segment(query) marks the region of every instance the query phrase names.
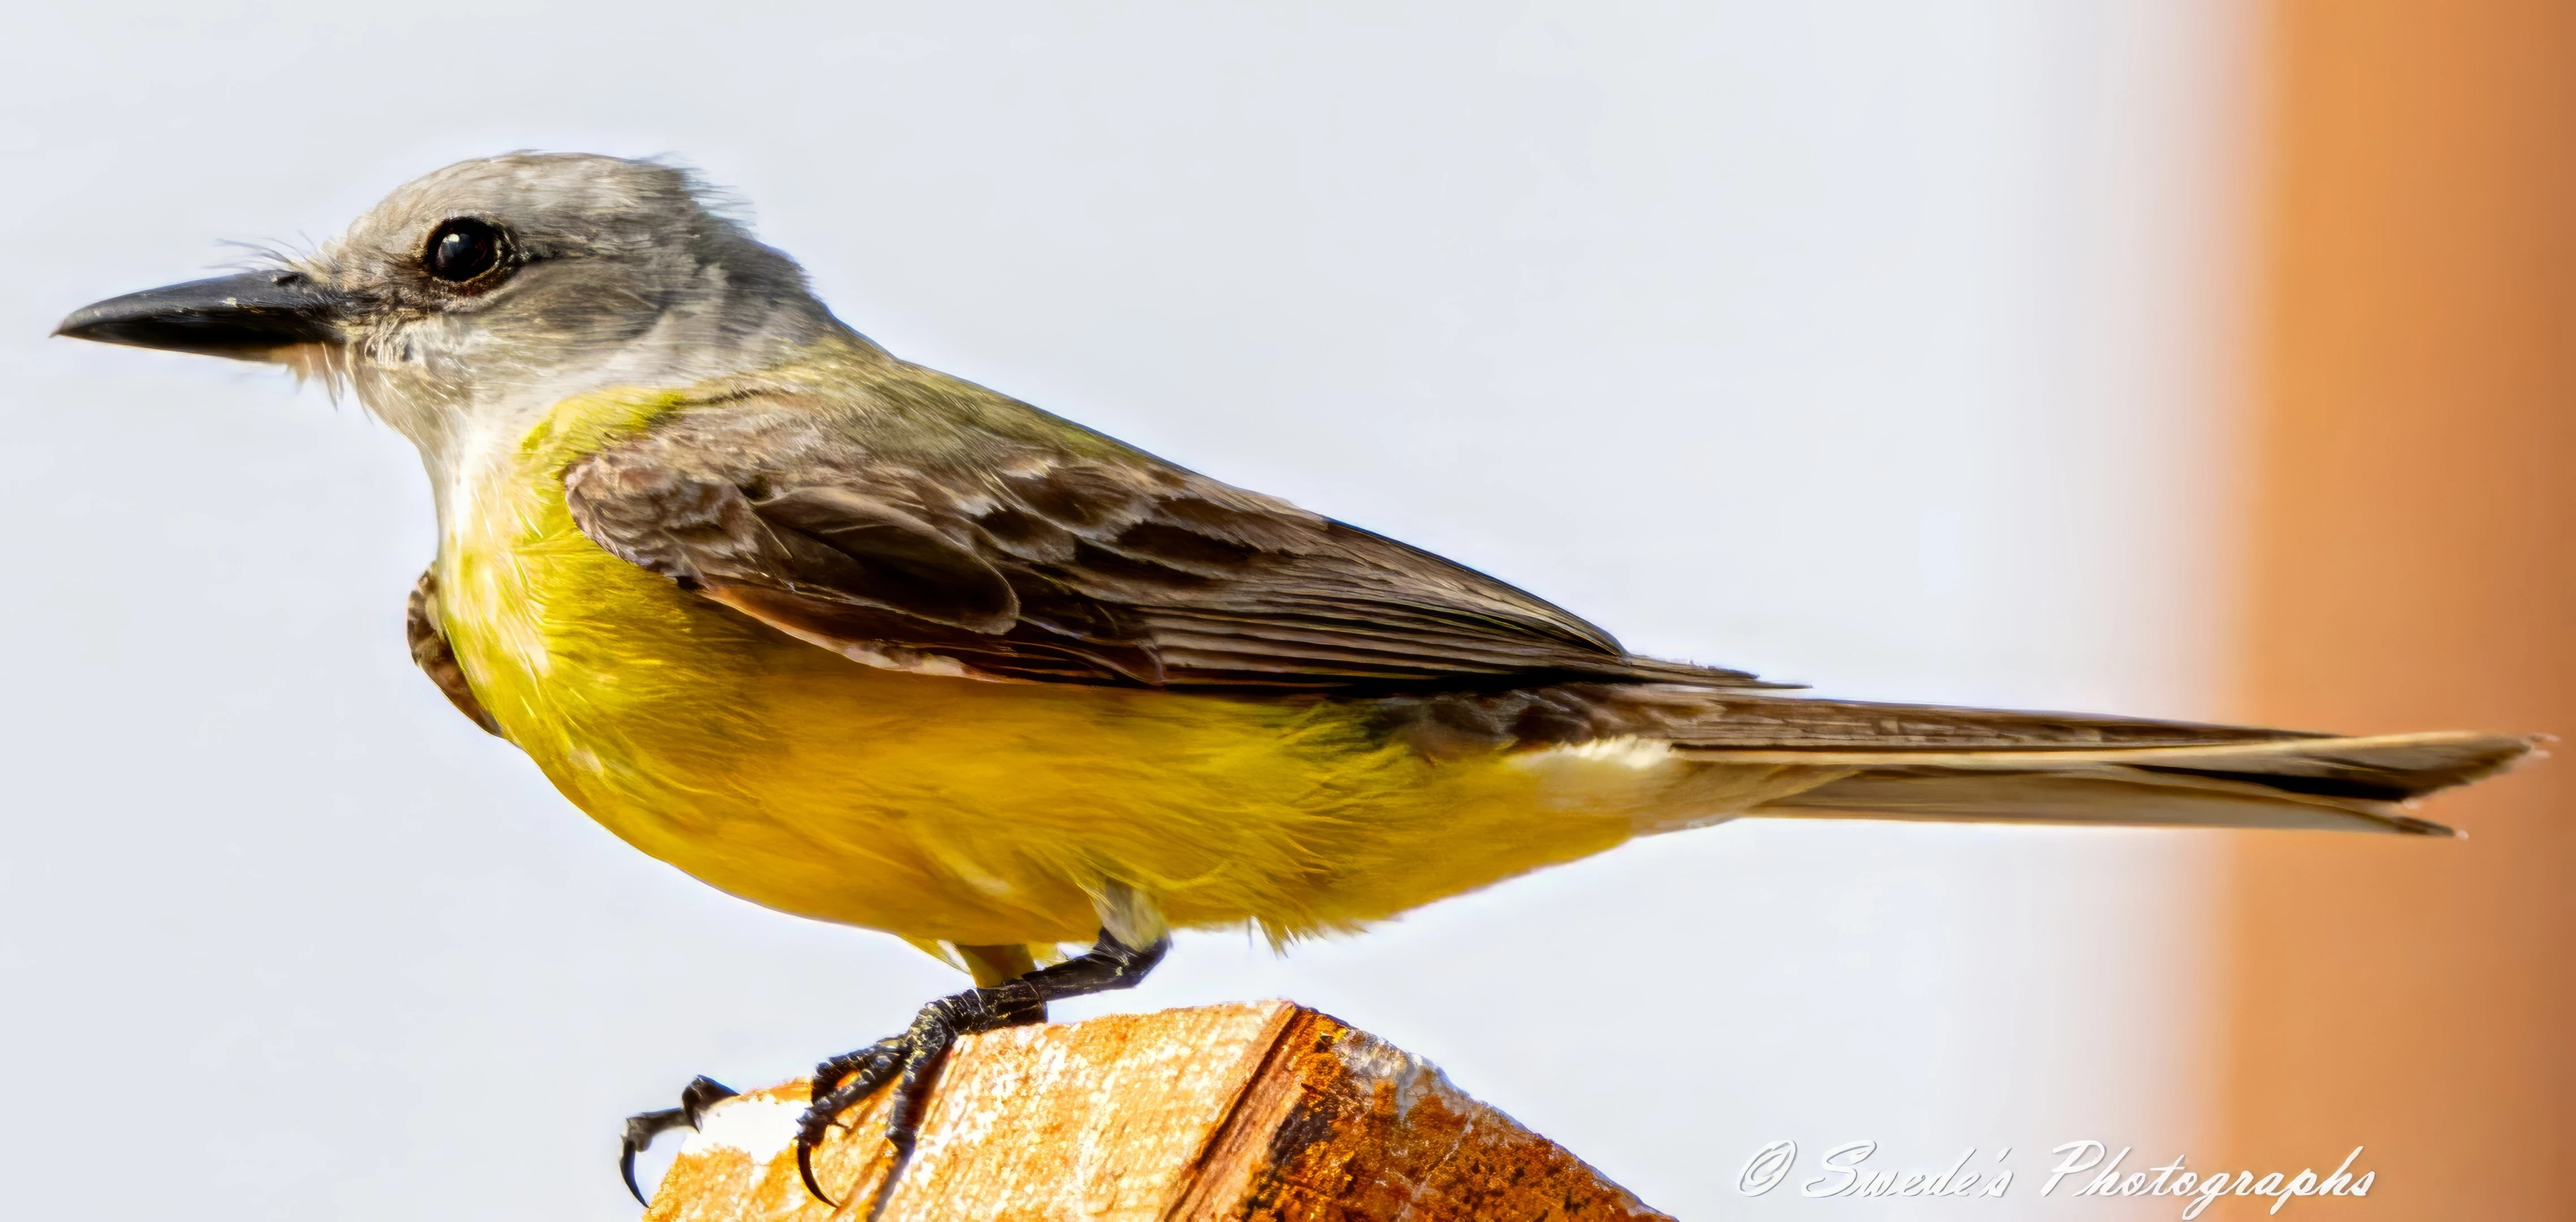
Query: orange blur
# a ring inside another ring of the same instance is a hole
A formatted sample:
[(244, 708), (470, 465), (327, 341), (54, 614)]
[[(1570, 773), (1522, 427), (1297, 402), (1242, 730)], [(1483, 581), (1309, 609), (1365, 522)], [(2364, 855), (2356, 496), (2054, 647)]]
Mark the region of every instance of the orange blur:
[(2576, 161), (2576, 5), (2557, 0), (2280, 0), (2271, 17), (2254, 523), (2238, 713), (2249, 720), (2362, 733), (2431, 724), (2559, 733), (2558, 759), (2435, 805), (2429, 815), (2467, 828), (2470, 840), (2443, 844), (2258, 832), (2237, 840), (2231, 949), (2236, 957), (2223, 1102), (2230, 1161), (2262, 1166), (2330, 1165), (2358, 1143), (2381, 1174), (2368, 1201), (2335, 1201), (2336, 1218), (2507, 1219), (2569, 1216), (2568, 1151), (2576, 1146)]

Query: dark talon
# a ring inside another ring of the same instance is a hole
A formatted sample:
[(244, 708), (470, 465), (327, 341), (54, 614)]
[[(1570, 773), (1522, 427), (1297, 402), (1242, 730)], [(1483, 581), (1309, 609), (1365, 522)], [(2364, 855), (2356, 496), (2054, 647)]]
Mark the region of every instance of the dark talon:
[(828, 1207), (838, 1209), (838, 1203), (831, 1198), (819, 1187), (811, 1163), (813, 1145), (800, 1138), (797, 1144), (797, 1159), (801, 1177), (810, 1194)]
[(796, 1144), (800, 1174), (810, 1194), (830, 1207), (838, 1206), (820, 1187), (811, 1164), (811, 1154), (831, 1127), (839, 1127), (838, 1115), (873, 1092), (891, 1072), (897, 1040), (890, 1040), (822, 1062), (816, 1068), (809, 1097), (813, 1102), (800, 1118)]
[(652, 1139), (661, 1132), (685, 1124), (682, 1109), (676, 1107), (632, 1115), (626, 1120), (619, 1164), (622, 1179), (636, 1200), (649, 1209), (650, 1203), (635, 1179), (634, 1166), (637, 1155), (650, 1145)]
[(640, 1188), (634, 1174), (635, 1159), (662, 1132), (681, 1127), (696, 1129), (708, 1108), (720, 1100), (735, 1096), (738, 1092), (702, 1075), (695, 1078), (682, 1090), (680, 1106), (634, 1115), (627, 1119), (623, 1135), (620, 1162), (621, 1177), (635, 1199), (649, 1210), (650, 1202)]
[(1168, 937), (1141, 948), (1127, 946), (1104, 931), (1090, 952), (998, 984), (970, 989), (925, 1005), (905, 1033), (818, 1064), (813, 1080), (810, 1106), (800, 1118), (795, 1143), (800, 1174), (810, 1194), (830, 1208), (839, 1205), (821, 1189), (812, 1167), (811, 1156), (841, 1115), (893, 1080), (885, 1137), (897, 1155), (869, 1216), (881, 1212), (916, 1146), (921, 1109), (945, 1055), (959, 1036), (1044, 1020), (1046, 1003), (1136, 985), (1169, 949)]

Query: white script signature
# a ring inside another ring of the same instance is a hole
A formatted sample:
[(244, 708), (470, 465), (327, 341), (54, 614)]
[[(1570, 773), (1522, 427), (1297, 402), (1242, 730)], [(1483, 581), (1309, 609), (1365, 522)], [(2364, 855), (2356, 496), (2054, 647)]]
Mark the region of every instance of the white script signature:
[[(2082, 1139), (2055, 1146), (2049, 1153), (2058, 1157), (2036, 1194), (2044, 1198), (2089, 1172), (2094, 1174), (2069, 1196), (2189, 1198), (2179, 1217), (2194, 1220), (2219, 1196), (2270, 1197), (2275, 1215), (2295, 1196), (2367, 1196), (2376, 1178), (2372, 1170), (2352, 1171), (2363, 1150), (2356, 1146), (2332, 1172), (2321, 1177), (2310, 1167), (2291, 1173), (2247, 1170), (2198, 1172), (2188, 1168), (2186, 1155), (2159, 1166), (2123, 1172), (2133, 1150), (2125, 1146), (2112, 1156), (2104, 1142)], [(1818, 1175), (1798, 1185), (1802, 1197), (2006, 1197), (2015, 1180), (2007, 1146), (1971, 1170), (1977, 1151), (1971, 1147), (1940, 1172), (1873, 1168), (1863, 1165), (1879, 1150), (1876, 1141), (1850, 1141), (1826, 1150), (1817, 1158)], [(1799, 1148), (1794, 1141), (1779, 1140), (1760, 1147), (1738, 1175), (1737, 1190), (1745, 1196), (1762, 1196), (1788, 1179), (1796, 1169)]]

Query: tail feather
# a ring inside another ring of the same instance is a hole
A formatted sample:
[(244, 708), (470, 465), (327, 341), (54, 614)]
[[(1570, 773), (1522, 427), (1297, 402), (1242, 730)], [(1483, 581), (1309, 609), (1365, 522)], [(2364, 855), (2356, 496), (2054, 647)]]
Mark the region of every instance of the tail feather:
[(1766, 803), (1747, 814), (1947, 821), (2019, 821), (2084, 824), (2372, 830), (2407, 834), (2458, 835), (2453, 829), (2408, 813), (2415, 798), (2502, 772), (2535, 755), (2534, 738), (2460, 732), (2437, 732), (2369, 737), (2320, 737), (2206, 746), (2029, 751), (1693, 750), (1689, 755), (1713, 763), (1829, 765), (1854, 769), (1842, 778)]
[[(1705, 764), (1668, 792), (1635, 795), (1645, 830), (1670, 831), (1740, 815), (2172, 826), (2336, 828), (2441, 835), (2457, 834), (2410, 811), (2417, 798), (2500, 773), (2535, 755), (2545, 737), (2445, 731), (2355, 738), (2299, 731), (2085, 714), (1863, 702), (1674, 683), (1628, 685), (1582, 682), (1537, 687), (1390, 696), (1372, 702), (1381, 729), (1433, 760), (1472, 758), (1500, 749), (1527, 752), (1554, 765), (1671, 759)], [(1585, 785), (1629, 792), (1647, 773), (1579, 768)]]

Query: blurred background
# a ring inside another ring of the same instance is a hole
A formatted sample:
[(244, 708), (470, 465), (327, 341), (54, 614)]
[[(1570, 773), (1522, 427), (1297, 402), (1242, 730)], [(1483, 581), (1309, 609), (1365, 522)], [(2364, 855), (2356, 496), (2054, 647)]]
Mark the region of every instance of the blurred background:
[[(427, 497), (407, 446), (358, 410), (270, 370), (44, 339), (68, 309), (231, 261), (225, 241), (318, 241), (401, 181), (454, 159), (522, 147), (678, 156), (735, 190), (848, 321), (900, 354), (1008, 391), (1204, 471), (1450, 554), (1578, 610), (1642, 651), (1742, 666), (1844, 695), (2264, 720), (2347, 730), (2576, 728), (2576, 479), (2576, 9), (2548, 0), (2101, 0), (1803, 4), (837, 5), (48, 6), (20, 14), (0, 58), (0, 207), (17, 254), (0, 290), (0, 500), (13, 552), (1, 605), (0, 1028), (18, 1098), (0, 1117), (13, 1212), (36, 1218), (631, 1218), (613, 1168), (616, 1124), (700, 1072), (752, 1086), (894, 1029), (955, 976), (889, 937), (804, 923), (721, 896), (617, 844), (443, 703), (401, 647), (401, 600), (433, 545)], [(1676, 1215), (2170, 1218), (2173, 1202), (2040, 1199), (2050, 1146), (2091, 1138), (2149, 1165), (2323, 1171), (2361, 1145), (2373, 1195), (2294, 1208), (2364, 1218), (2569, 1217), (2557, 1167), (2575, 1134), (2568, 766), (2561, 761), (2435, 806), (2469, 841), (1750, 822), (1646, 842), (1278, 957), (1239, 935), (1195, 934), (1145, 987), (1075, 1014), (1284, 994), (1381, 1033)], [(2005, 1201), (1853, 1204), (1735, 1193), (1744, 1161), (1771, 1140), (1880, 1143), (1871, 1167), (1940, 1169), (1971, 1147), (2022, 1176)]]

